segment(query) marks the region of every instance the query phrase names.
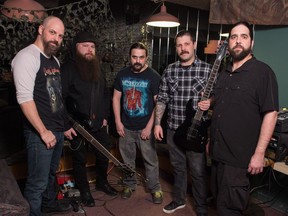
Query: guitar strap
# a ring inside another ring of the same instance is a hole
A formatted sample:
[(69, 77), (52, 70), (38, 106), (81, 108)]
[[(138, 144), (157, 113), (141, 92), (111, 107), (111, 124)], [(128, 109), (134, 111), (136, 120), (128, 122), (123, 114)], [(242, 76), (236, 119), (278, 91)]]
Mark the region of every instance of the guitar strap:
[(93, 120), (97, 117), (95, 116), (93, 116), (93, 112), (94, 102), (95, 98), (94, 100), (95, 92), (95, 84), (93, 81), (92, 86), (91, 94), (90, 109), (90, 116), (89, 116), (91, 120)]
[[(98, 106), (101, 104), (98, 104), (99, 100), (99, 93), (100, 85), (100, 81), (97, 83), (93, 82), (92, 84), (91, 95), (90, 114), (90, 120), (92, 120), (92, 121), (96, 119), (96, 117)], [(94, 86), (97, 85), (97, 87)]]

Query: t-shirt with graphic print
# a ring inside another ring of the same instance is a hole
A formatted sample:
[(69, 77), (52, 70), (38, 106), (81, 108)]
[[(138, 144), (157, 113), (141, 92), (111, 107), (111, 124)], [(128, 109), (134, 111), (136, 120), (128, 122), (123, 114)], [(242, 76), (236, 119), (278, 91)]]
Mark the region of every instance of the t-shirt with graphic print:
[[(62, 92), (60, 70), (59, 62), (55, 56), (47, 57), (38, 47), (32, 44), (21, 50), (15, 57), (12, 62), (12, 69), (17, 92), (17, 100), (19, 104), (33, 100), (35, 102), (40, 118), (47, 129), (53, 131), (63, 131), (64, 123), (64, 108), (62, 100)], [(32, 125), (28, 121), (24, 121), (24, 126), (33, 129)]]
[(141, 130), (145, 128), (150, 118), (154, 108), (155, 103), (154, 100), (154, 96), (157, 95), (161, 77), (156, 71), (149, 67), (140, 73), (134, 73), (131, 69), (131, 67), (127, 67), (118, 72), (114, 85), (114, 88), (122, 93), (121, 104), (122, 102), (121, 119), (124, 127), (130, 130)]

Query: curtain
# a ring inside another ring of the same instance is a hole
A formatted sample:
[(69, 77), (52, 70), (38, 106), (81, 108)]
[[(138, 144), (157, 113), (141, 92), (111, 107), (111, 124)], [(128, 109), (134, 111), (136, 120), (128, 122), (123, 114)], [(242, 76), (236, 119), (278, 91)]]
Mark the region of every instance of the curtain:
[(233, 24), (239, 21), (246, 21), (252, 24), (263, 25), (288, 25), (288, 0), (211, 0), (210, 4), (210, 8), (209, 23), (214, 24)]

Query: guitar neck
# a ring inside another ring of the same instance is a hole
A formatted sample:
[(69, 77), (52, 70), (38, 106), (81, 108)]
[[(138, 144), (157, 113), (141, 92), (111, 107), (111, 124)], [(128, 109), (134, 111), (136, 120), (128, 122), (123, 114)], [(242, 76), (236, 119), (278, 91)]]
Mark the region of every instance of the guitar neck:
[[(201, 97), (201, 101), (209, 99), (211, 93), (213, 88), (214, 83), (216, 79), (217, 75), (221, 62), (221, 60), (217, 59), (216, 59), (213, 65), (211, 72), (204, 90), (203, 96)], [(200, 122), (202, 118), (204, 111), (197, 109), (197, 110), (194, 116), (194, 120), (196, 120)]]
[(73, 128), (77, 130), (83, 137), (95, 147), (105, 156), (109, 159), (117, 166), (122, 166), (122, 163), (115, 157), (101, 144), (89, 133), (78, 123), (76, 122), (74, 122)]

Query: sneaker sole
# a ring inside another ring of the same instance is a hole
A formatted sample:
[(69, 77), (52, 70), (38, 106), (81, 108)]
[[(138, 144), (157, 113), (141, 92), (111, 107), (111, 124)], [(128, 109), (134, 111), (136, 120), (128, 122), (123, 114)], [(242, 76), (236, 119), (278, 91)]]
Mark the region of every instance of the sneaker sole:
[(171, 213), (175, 212), (176, 210), (184, 208), (186, 205), (187, 204), (182, 204), (184, 205), (181, 205), (176, 208), (171, 210), (167, 210), (164, 208), (163, 207), (163, 212), (170, 214)]

